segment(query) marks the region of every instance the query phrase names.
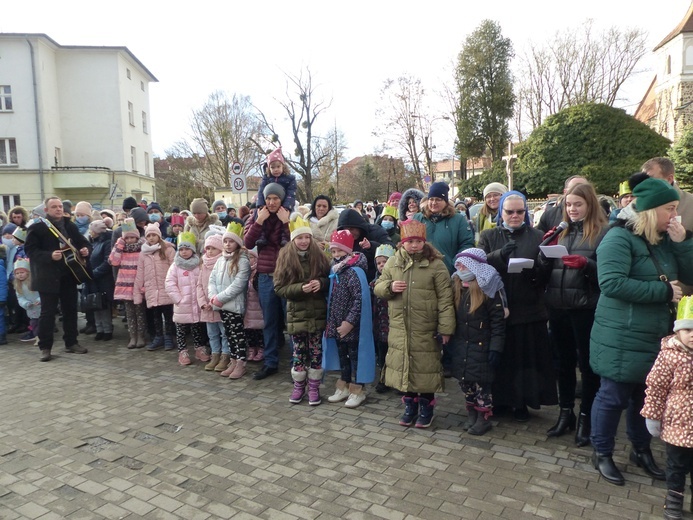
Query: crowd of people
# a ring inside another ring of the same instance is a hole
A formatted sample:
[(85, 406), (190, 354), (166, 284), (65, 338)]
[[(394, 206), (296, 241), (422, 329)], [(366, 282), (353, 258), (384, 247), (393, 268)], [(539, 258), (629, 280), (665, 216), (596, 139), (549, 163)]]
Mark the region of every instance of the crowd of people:
[[(559, 404), (558, 417), (546, 436), (558, 437), (574, 431), (576, 446), (593, 445), (592, 465), (610, 484), (623, 485), (625, 480), (612, 459), (621, 412), (625, 409), (631, 461), (655, 479), (667, 480), (666, 514), (673, 519), (681, 511), (686, 473), (693, 471), (693, 377), (693, 306), (689, 297), (693, 283), (693, 196), (675, 186), (673, 164), (665, 158), (652, 159), (620, 186), (619, 209), (611, 217), (588, 180), (577, 175), (566, 180), (561, 198), (534, 223), (524, 194), (494, 182), (483, 189), (483, 208), (469, 220), (466, 206), (450, 200), (448, 184), (435, 181), (426, 193), (414, 188), (391, 194), (386, 205), (357, 202), (340, 212), (327, 195), (318, 195), (309, 207), (296, 205), (296, 183), (279, 148), (269, 154), (257, 204), (235, 208), (221, 201), (192, 200), (187, 212), (125, 198), (122, 212), (96, 211), (85, 200), (74, 205), (53, 196), (31, 211), (13, 207), (1, 232), (4, 247), (0, 291), (10, 329), (0, 320), (0, 344), (13, 332), (38, 345), (41, 361), (51, 361), (57, 313), (61, 313), (65, 352), (85, 354), (77, 335), (94, 333), (96, 341), (113, 341), (113, 321), (123, 309), (129, 335), (128, 349), (176, 350), (180, 366), (199, 365), (230, 379), (245, 378), (249, 361), (262, 363), (252, 376), (257, 381), (278, 373), (282, 345), (291, 345), (292, 404), (320, 405), (325, 370), (340, 372), (328, 401), (354, 409), (366, 401), (369, 384), (379, 393), (398, 392), (404, 408), (399, 424), (427, 429), (433, 422), (437, 394), (443, 391), (445, 378), (455, 378), (463, 391), (468, 418), (463, 429), (473, 436), (488, 433), (493, 415), (521, 422), (532, 420), (530, 409)], [(667, 471), (660, 470), (650, 450), (652, 435), (661, 436), (667, 447)], [(78, 301), (88, 321), (78, 332)]]

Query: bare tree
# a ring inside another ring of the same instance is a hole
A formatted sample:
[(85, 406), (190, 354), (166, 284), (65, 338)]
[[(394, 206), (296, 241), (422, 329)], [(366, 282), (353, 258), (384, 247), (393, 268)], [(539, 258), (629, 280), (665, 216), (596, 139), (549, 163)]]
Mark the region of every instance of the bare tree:
[(328, 196), (333, 201), (341, 200), (340, 195), (340, 181), (339, 172), (340, 166), (346, 162), (346, 154), (347, 144), (343, 132), (337, 128), (336, 123), (334, 127), (323, 139), (316, 141), (317, 146), (321, 149), (319, 155), (323, 159), (317, 165), (318, 175), (313, 180), (313, 191), (315, 196), (322, 194)]
[(612, 27), (596, 34), (592, 20), (588, 20), (578, 28), (556, 33), (555, 37), (542, 45), (531, 45), (522, 57), (520, 63), (517, 111), (521, 110), (527, 117), (533, 129), (542, 124), (546, 117), (570, 106), (585, 103), (602, 103), (613, 106), (625, 81), (635, 73), (635, 67), (645, 53), (645, 32), (639, 29)]

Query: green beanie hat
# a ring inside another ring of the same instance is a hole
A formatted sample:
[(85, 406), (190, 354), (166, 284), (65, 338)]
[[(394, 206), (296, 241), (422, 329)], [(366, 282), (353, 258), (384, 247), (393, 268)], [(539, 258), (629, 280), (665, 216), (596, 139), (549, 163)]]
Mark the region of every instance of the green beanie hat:
[(635, 207), (636, 205), (636, 211), (640, 212), (655, 208), (671, 202), (680, 200), (680, 197), (676, 189), (664, 180), (650, 177), (641, 182), (634, 188), (632, 193), (636, 198)]

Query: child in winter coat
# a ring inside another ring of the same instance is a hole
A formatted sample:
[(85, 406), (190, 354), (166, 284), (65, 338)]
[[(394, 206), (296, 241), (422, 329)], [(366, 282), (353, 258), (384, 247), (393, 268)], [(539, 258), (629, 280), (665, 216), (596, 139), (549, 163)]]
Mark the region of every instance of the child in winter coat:
[(6, 259), (0, 259), (0, 345), (4, 345), (7, 344), (7, 340), (6, 335), (7, 335), (6, 316), (6, 309), (9, 287), (6, 271)]
[(453, 340), (452, 359), (452, 374), (457, 379), (465, 396), (468, 420), (463, 427), (471, 435), (481, 435), (487, 432), (491, 427), (490, 419), (493, 407), (492, 396), (492, 386), (503, 349), (505, 338), (505, 317), (502, 297), (503, 283), (497, 271), (488, 264), (485, 252), (477, 248), (470, 248), (456, 255), (454, 265), (456, 269), (452, 278), (457, 324)]
[(250, 266), (246, 249), (243, 245), (243, 227), (234, 221), (228, 225), (223, 237), (223, 254), (216, 262), (209, 279), (208, 290), (210, 301), (214, 310), (219, 310), (231, 351), (231, 360), (228, 366), (220, 375), (235, 379), (241, 378), (246, 373), (246, 364), (247, 346), (245, 337), (243, 333), (243, 318), (245, 311), (247, 287), (250, 274)]
[[(296, 201), (296, 195), (297, 185), (295, 177), (291, 174), (282, 152), (281, 148), (277, 148), (268, 155), (264, 166), (265, 170), (265, 174), (262, 178), (260, 187), (258, 191), (258, 196), (256, 204), (258, 209), (262, 208), (265, 204), (265, 196), (264, 191), (267, 186), (273, 183), (279, 184), (284, 191), (284, 195), (280, 197), (282, 200), (282, 206), (290, 212), (293, 212)], [(258, 239), (259, 245), (266, 245), (267, 239), (263, 233)], [(281, 244), (282, 246), (288, 242), (290, 236), (282, 236)]]
[(38, 321), (41, 311), (41, 305), (39, 293), (31, 290), (31, 277), (29, 260), (25, 258), (16, 260), (14, 267), (14, 287), (20, 307), (25, 310), (29, 319), (29, 330), (27, 335), (20, 338), (21, 341), (38, 341)]
[(207, 371), (223, 372), (228, 366), (230, 358), (230, 351), (220, 313), (213, 310), (208, 293), (209, 278), (216, 262), (222, 253), (223, 247), (223, 237), (224, 229), (219, 226), (211, 226), (205, 237), (205, 250), (200, 267), (200, 271), (196, 289), (197, 302), (201, 310), (200, 315), (200, 321), (205, 323), (212, 353), (210, 362), (203, 368)]
[(376, 296), (389, 300), (388, 307), (390, 326), (388, 341), (388, 351), (385, 362), (385, 384), (406, 393), (402, 399), (406, 409), (399, 422), (404, 426), (411, 426), (416, 419), (416, 427), (425, 428), (431, 426), (435, 402), (435, 392), (443, 391), (443, 373), (441, 361), (441, 347), (436, 336), (440, 336), (441, 344), (446, 345), (455, 330), (455, 313), (449, 272), (442, 260), (442, 255), (432, 246), (426, 242), (426, 226), (421, 221), (409, 220), (400, 224), (401, 242), (395, 255), (388, 260), (375, 287)]
[(256, 284), (255, 275), (256, 277), (258, 256), (256, 252), (252, 250), (247, 250), (249, 260), (251, 268), (248, 286), (246, 308), (246, 312), (244, 318), (244, 333), (246, 340), (248, 352), (247, 355), (247, 361), (264, 361), (264, 318), (258, 292), (255, 286)]
[(133, 300), (135, 304), (140, 304), (145, 300), (148, 308), (153, 309), (155, 335), (151, 343), (147, 346), (147, 350), (153, 351), (163, 347), (167, 350), (174, 350), (173, 302), (166, 292), (165, 284), (166, 276), (175, 256), (174, 246), (163, 240), (158, 223), (152, 223), (145, 228), (145, 241), (141, 249), (133, 291)]
[(660, 437), (665, 442), (667, 457), (667, 469), (666, 473), (667, 491), (664, 508), (664, 519), (678, 519), (683, 517), (683, 504), (686, 475), (693, 477), (693, 398), (693, 297), (686, 296), (679, 301), (677, 319), (674, 323), (674, 335), (662, 339), (660, 352), (646, 379), (647, 388), (645, 400), (641, 415), (645, 417), (648, 431), (655, 437)]
[(329, 262), (318, 244), (314, 239), (310, 225), (298, 214), (293, 214), (289, 225), (291, 242), (280, 250), (274, 275), (274, 286), (277, 296), (287, 299), (287, 314), (286, 325), (293, 342), (293, 350), (291, 374), (295, 386), (289, 400), (293, 404), (299, 404), (304, 398), (307, 378), (309, 405), (314, 406), (321, 404), (319, 389), (323, 374), (322, 365), (322, 337), (325, 327), (327, 308), (325, 297), (328, 287)]
[(173, 321), (175, 325), (177, 345), (179, 354), (178, 361), (181, 366), (186, 366), (192, 363), (187, 349), (186, 336), (191, 332), (195, 346), (195, 357), (202, 362), (208, 362), (211, 358), (207, 355), (203, 330), (204, 324), (200, 322), (200, 307), (197, 302), (196, 288), (200, 270), (200, 261), (196, 251), (196, 237), (190, 231), (178, 234), (177, 252), (167, 274), (165, 283), (166, 291), (173, 302)]
[(355, 408), (364, 402), (366, 395), (364, 387), (366, 383), (372, 382), (375, 376), (375, 353), (372, 330), (372, 319), (369, 288), (366, 277), (367, 261), (363, 254), (353, 252), (354, 238), (349, 230), (340, 230), (333, 232), (330, 241), (330, 251), (333, 258), (330, 276), (330, 288), (328, 300), (328, 314), (323, 351), (323, 370), (340, 369), (340, 377), (336, 384), (335, 393), (328, 398), (328, 402), (335, 403), (346, 400), (345, 407)]
[(171, 216), (170, 225), (167, 230), (167, 235), (165, 240), (170, 243), (176, 248), (179, 235), (183, 232), (185, 224), (185, 217), (179, 214), (175, 214)]
[[(372, 302), (374, 338), (376, 350), (378, 382), (376, 388), (376, 393), (386, 393), (389, 389), (382, 380), (383, 373), (383, 369), (388, 348), (389, 321), (388, 310), (388, 303), (386, 299), (379, 298), (373, 294)], [(382, 244), (376, 249), (375, 256), (375, 261), (377, 272), (376, 276), (370, 284), (372, 292), (376, 283), (382, 272), (387, 260), (395, 254), (395, 248), (388, 244)], [(394, 208), (387, 206), (385, 210)]]
[(130, 340), (127, 346), (128, 349), (143, 348), (145, 344), (147, 325), (144, 304), (134, 302), (133, 290), (135, 283), (139, 258), (144, 240), (141, 236), (133, 218), (126, 218), (121, 226), (122, 234), (111, 251), (108, 262), (114, 267), (118, 267), (114, 293), (114, 300), (125, 302), (126, 319)]

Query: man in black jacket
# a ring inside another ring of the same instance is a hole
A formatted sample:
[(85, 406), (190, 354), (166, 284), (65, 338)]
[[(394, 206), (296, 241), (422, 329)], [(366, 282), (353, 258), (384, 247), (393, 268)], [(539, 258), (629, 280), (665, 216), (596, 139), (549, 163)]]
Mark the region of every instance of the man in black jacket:
[(25, 251), (30, 260), (31, 274), (31, 289), (39, 292), (41, 303), (38, 331), (41, 361), (50, 361), (54, 337), (55, 317), (60, 302), (63, 318), (63, 339), (65, 343), (65, 351), (71, 353), (86, 353), (87, 349), (79, 345), (77, 338), (78, 334), (77, 323), (77, 283), (63, 259), (63, 251), (67, 246), (62, 237), (68, 240), (84, 259), (90, 254), (89, 241), (80, 233), (76, 225), (64, 214), (62, 201), (57, 197), (50, 197), (45, 201), (46, 218), (36, 222), (29, 227), (25, 245)]
[(358, 252), (363, 253), (367, 260), (368, 264), (367, 280), (370, 281), (374, 279), (376, 271), (374, 257), (376, 249), (382, 244), (394, 245), (385, 229), (378, 225), (368, 223), (362, 215), (355, 209), (346, 209), (340, 213), (338, 221), (338, 230), (348, 229), (354, 237), (354, 252)]

